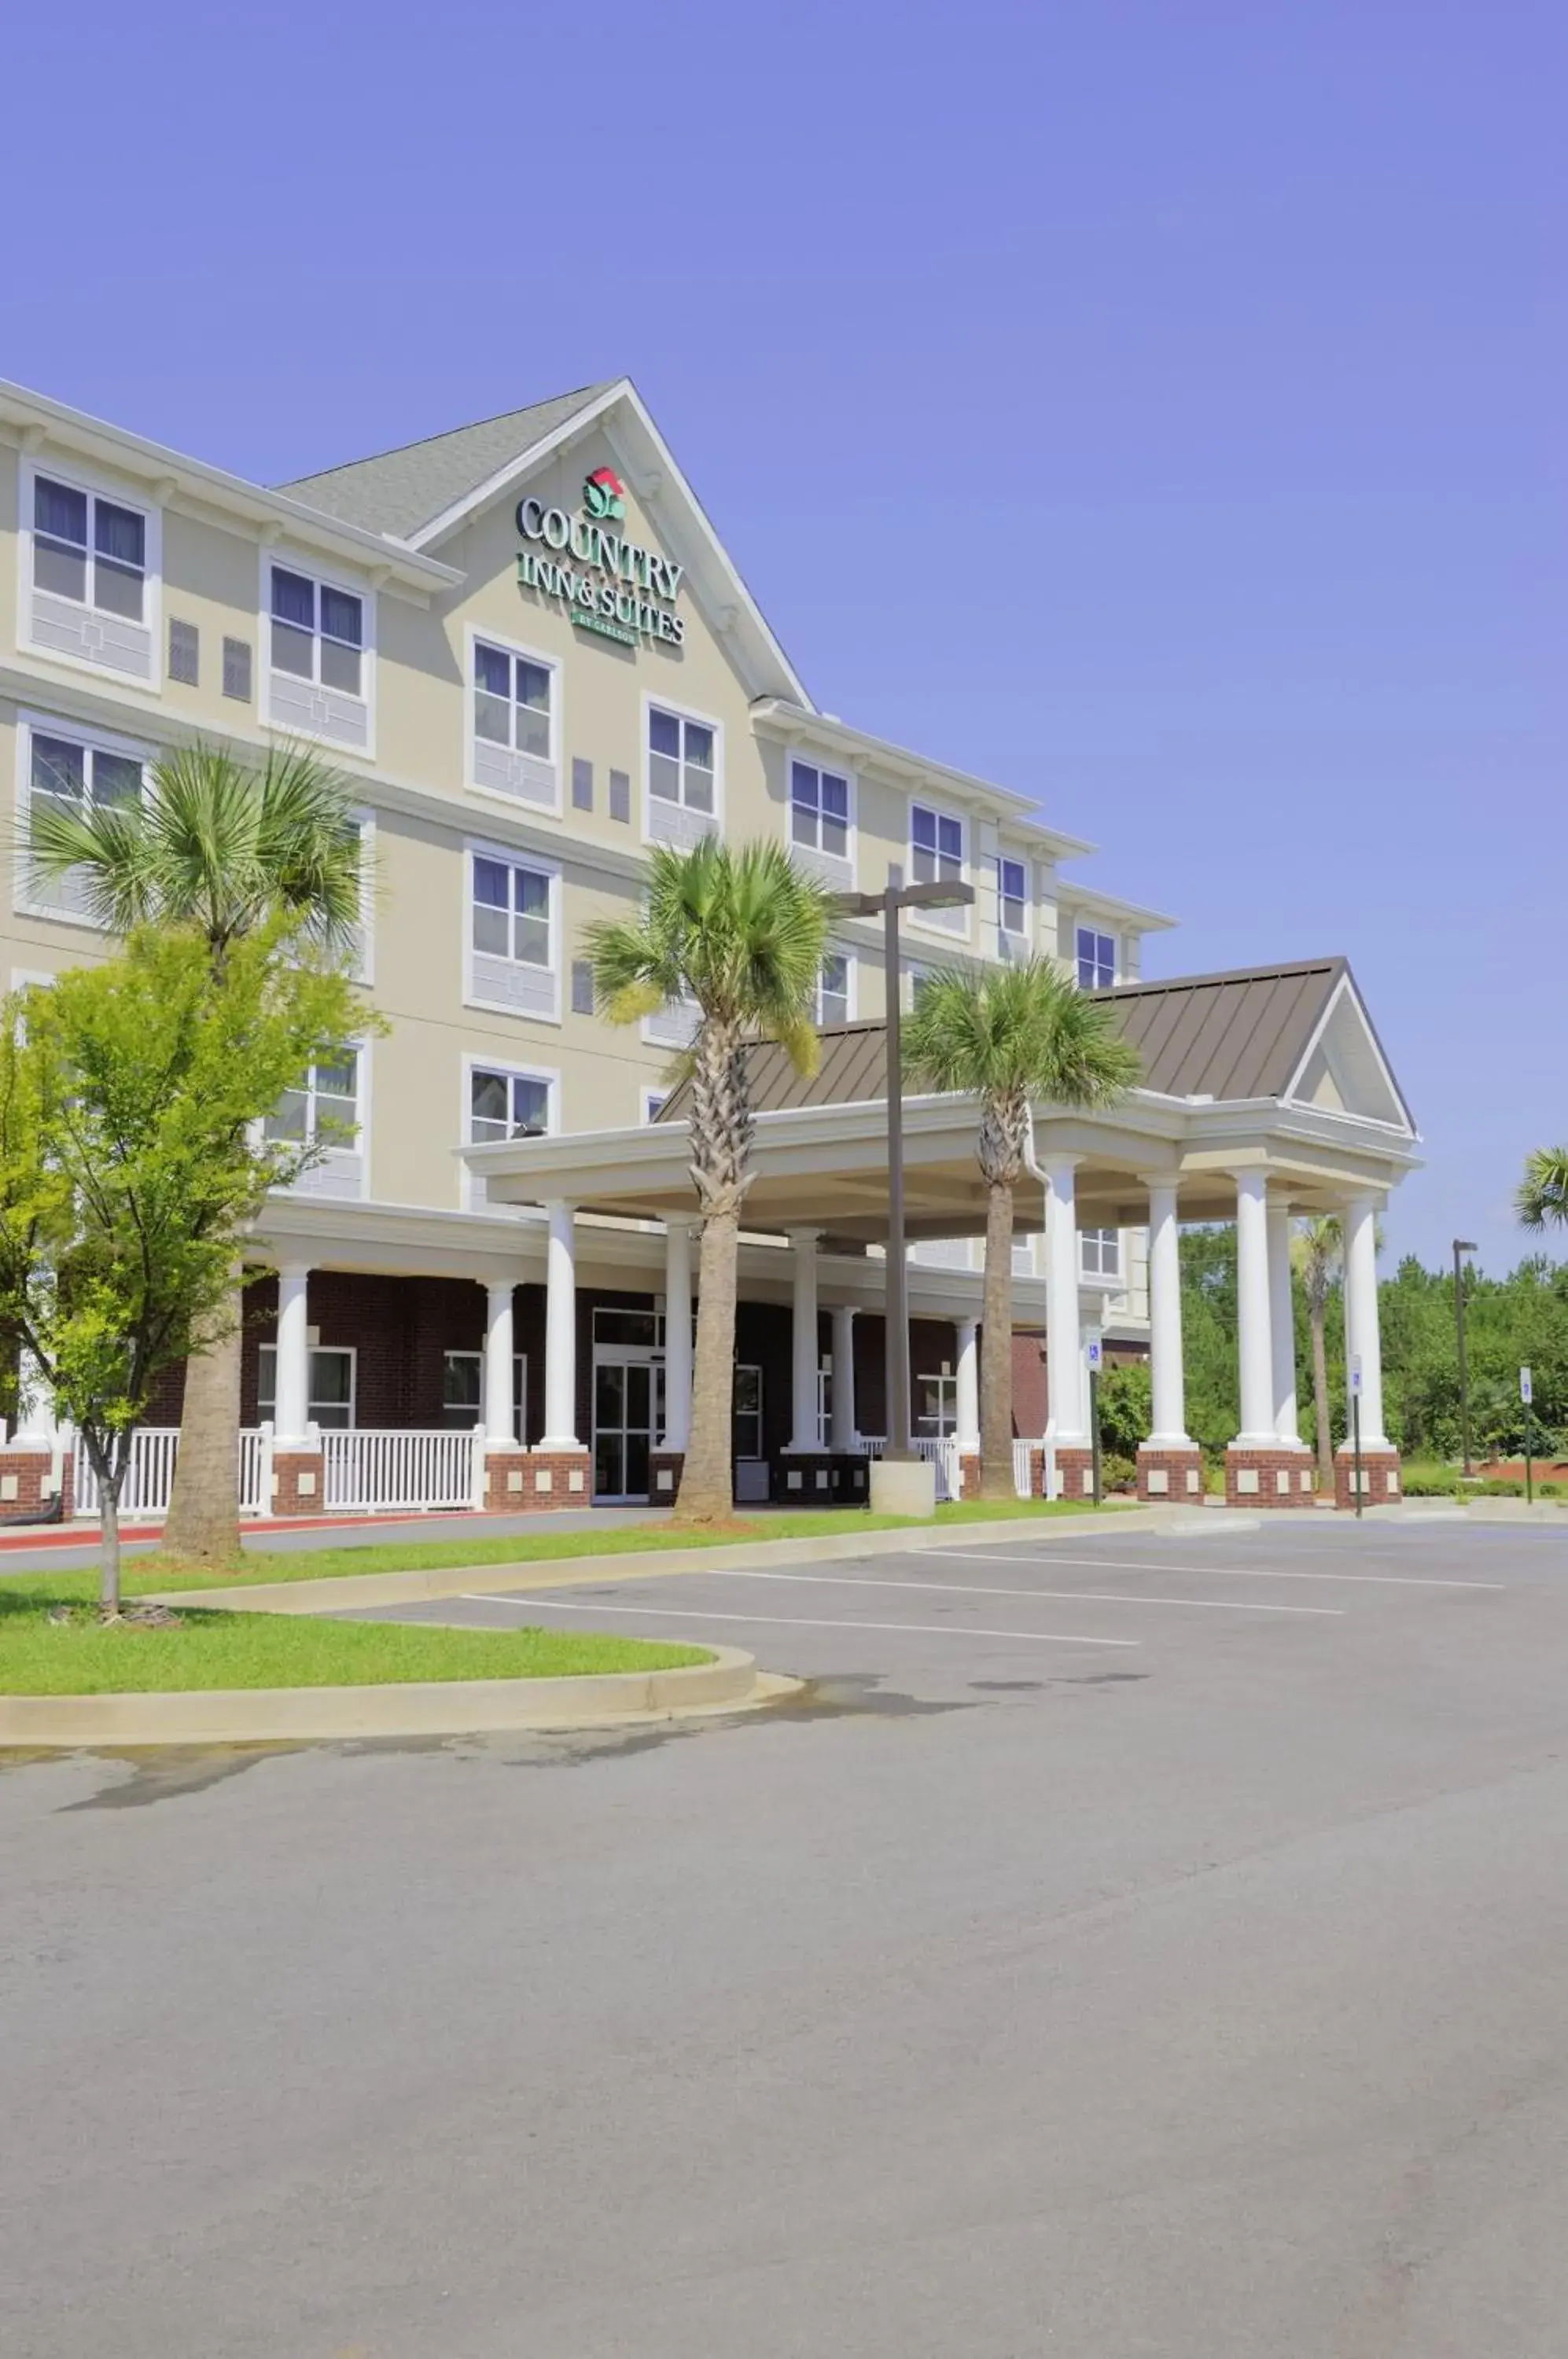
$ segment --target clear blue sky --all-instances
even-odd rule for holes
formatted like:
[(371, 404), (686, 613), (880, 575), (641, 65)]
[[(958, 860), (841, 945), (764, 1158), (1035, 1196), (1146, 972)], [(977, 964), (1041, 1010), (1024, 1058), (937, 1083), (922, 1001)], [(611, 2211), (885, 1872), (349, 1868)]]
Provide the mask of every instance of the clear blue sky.
[(635, 377), (818, 701), (858, 723), (1035, 794), (1051, 820), (1101, 842), (1094, 879), (1183, 919), (1149, 954), (1154, 973), (1342, 950), (1351, 957), (1426, 1136), (1429, 1169), (1394, 1200), (1388, 1247), (1438, 1256), (1458, 1228), (1499, 1268), (1520, 1250), (1508, 1201), (1527, 1146), (1567, 1133), (1563, 1042), (1568, 667), (1564, 138), (1568, 16), (1546, 0), (1092, 5), (516, 5), (103, 6), (27, 8), (10, 25), (2, 373), (262, 480), (279, 480), (624, 371)]

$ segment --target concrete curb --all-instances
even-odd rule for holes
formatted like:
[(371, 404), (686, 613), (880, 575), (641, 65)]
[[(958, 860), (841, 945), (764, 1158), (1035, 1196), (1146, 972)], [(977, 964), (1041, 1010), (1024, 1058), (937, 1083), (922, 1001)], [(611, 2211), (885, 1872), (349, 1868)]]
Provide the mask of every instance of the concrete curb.
[[(980, 1521), (935, 1528), (855, 1534), (573, 1558), (448, 1567), (209, 1590), (159, 1593), (153, 1601), (187, 1609), (316, 1614), (415, 1604), (472, 1594), (559, 1588), (701, 1571), (838, 1560), (890, 1553), (969, 1548), (986, 1535), (1058, 1543), (1108, 1530), (1109, 1525), (1086, 1516), (1057, 1519)], [(1116, 1512), (1116, 1530), (1190, 1532), (1199, 1527), (1192, 1510), (1138, 1508)], [(1236, 1531), (1256, 1528), (1256, 1520), (1229, 1512), (1200, 1527)]]
[(800, 1683), (758, 1675), (754, 1656), (740, 1649), (714, 1647), (713, 1662), (683, 1669), (553, 1679), (521, 1679), (270, 1690), (170, 1691), (64, 1696), (0, 1696), (0, 1746), (33, 1749), (261, 1744), (456, 1735), (633, 1725), (757, 1706), (795, 1690)]

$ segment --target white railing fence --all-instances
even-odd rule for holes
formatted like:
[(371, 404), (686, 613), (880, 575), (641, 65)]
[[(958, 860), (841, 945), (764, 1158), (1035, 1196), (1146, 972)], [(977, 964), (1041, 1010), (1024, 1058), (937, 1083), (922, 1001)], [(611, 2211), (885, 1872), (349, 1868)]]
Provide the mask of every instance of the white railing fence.
[[(129, 1437), (130, 1462), (120, 1496), (119, 1512), (122, 1517), (153, 1517), (166, 1514), (170, 1501), (180, 1439), (179, 1428), (135, 1428)], [(241, 1430), (238, 1444), (239, 1507), (244, 1514), (266, 1513), (270, 1506), (271, 1427)], [(100, 1484), (79, 1440), (75, 1444), (73, 1466), (73, 1500), (75, 1515), (96, 1517), (100, 1510)]]
[(1030, 1440), (1015, 1438), (1013, 1444), (1013, 1473), (1016, 1495), (1022, 1499), (1032, 1496), (1030, 1458), (1032, 1450), (1039, 1445)]
[(327, 1511), (432, 1510), (466, 1508), (477, 1505), (483, 1476), (483, 1430), (322, 1430), (320, 1440), (323, 1458), (323, 1506)]
[(939, 1438), (920, 1437), (914, 1439), (913, 1447), (917, 1455), (933, 1463), (936, 1469), (936, 1495), (939, 1502), (960, 1498), (962, 1486), (960, 1443), (955, 1436)]

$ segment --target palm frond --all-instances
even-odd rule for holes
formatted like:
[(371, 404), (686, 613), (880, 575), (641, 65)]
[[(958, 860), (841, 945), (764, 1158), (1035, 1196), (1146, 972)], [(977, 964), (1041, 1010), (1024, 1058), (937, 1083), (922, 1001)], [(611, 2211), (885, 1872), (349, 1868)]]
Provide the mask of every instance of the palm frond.
[(1522, 1227), (1538, 1233), (1549, 1225), (1568, 1225), (1568, 1147), (1558, 1146), (1533, 1150), (1527, 1159), (1523, 1177), (1516, 1194), (1516, 1211)]
[(903, 1031), (904, 1059), (909, 1077), (937, 1091), (972, 1093), (990, 1101), (1024, 1100), (1094, 1110), (1116, 1104), (1141, 1077), (1138, 1052), (1121, 1037), (1108, 1004), (1088, 995), (1048, 960), (1035, 960), (1000, 969), (950, 968), (927, 978)]

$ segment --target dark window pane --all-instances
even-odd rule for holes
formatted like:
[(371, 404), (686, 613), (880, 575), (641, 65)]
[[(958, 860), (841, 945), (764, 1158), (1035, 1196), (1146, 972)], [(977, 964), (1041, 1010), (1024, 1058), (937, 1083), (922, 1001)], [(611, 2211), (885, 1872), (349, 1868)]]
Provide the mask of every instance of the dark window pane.
[(654, 707), (649, 712), (649, 745), (654, 753), (679, 757), (681, 751), (681, 728), (675, 717)]
[(141, 515), (101, 499), (96, 502), (94, 520), (94, 545), (99, 555), (139, 571), (145, 569), (145, 520)]
[(713, 734), (709, 728), (688, 721), (685, 725), (685, 752), (687, 763), (710, 771), (713, 766)]
[(78, 549), (62, 547), (38, 538), (34, 545), (34, 582), (38, 590), (79, 603), (85, 603), (87, 562), (85, 554)]
[(307, 631), (313, 631), (315, 619), (314, 585), (310, 580), (275, 567), (272, 573), (272, 612), (275, 618)]
[(321, 592), (321, 626), (324, 635), (357, 648), (363, 644), (362, 603), (359, 598), (323, 584)]
[(819, 775), (815, 768), (796, 762), (792, 766), (791, 782), (792, 799), (797, 804), (815, 811), (819, 802)]
[(85, 777), (85, 756), (82, 748), (71, 743), (36, 735), (32, 742), (32, 786), (35, 792), (50, 795), (63, 800), (80, 803), (84, 799)]
[(510, 872), (506, 864), (475, 855), (474, 862), (474, 897), (476, 903), (505, 909), (509, 904)]
[(483, 643), (477, 643), (475, 649), (475, 677), (477, 686), (489, 693), (505, 699), (510, 697), (511, 679), (511, 659), (509, 656)]
[(35, 482), (35, 530), (85, 549), (87, 538), (87, 498), (82, 492), (38, 478)]
[(848, 797), (847, 780), (824, 772), (822, 778), (822, 803), (824, 811), (841, 819), (847, 819)]
[(134, 758), (95, 751), (93, 763), (93, 799), (96, 804), (134, 804), (139, 800), (143, 783), (142, 765)]
[(496, 1072), (476, 1069), (471, 1074), (471, 1110), (474, 1120), (504, 1124), (507, 1114), (507, 1092), (506, 1076)]
[(361, 652), (357, 647), (347, 646), (324, 636), (321, 644), (321, 678), (323, 684), (356, 696), (361, 692)]

